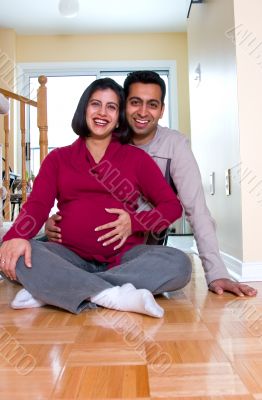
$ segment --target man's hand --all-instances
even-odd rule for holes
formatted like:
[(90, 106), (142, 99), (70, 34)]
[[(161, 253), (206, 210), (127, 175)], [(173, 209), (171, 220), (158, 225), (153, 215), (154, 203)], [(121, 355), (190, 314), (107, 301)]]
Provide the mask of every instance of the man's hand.
[(114, 251), (118, 249), (124, 244), (126, 240), (132, 233), (131, 228), (131, 219), (128, 213), (121, 209), (111, 208), (109, 209), (104, 209), (109, 213), (117, 214), (120, 216), (116, 220), (107, 224), (95, 228), (95, 231), (100, 231), (106, 229), (113, 229), (105, 235), (99, 237), (97, 241), (101, 241), (109, 239), (103, 243), (103, 247), (120, 240), (120, 243), (114, 247)]
[(30, 268), (32, 267), (31, 260), (31, 246), (28, 240), (22, 239), (10, 239), (12, 240), (5, 241), (2, 245), (0, 249), (0, 269), (8, 278), (12, 280), (16, 280), (16, 274), (15, 270), (18, 259), (20, 256), (24, 256), (25, 261), (25, 265)]
[(49, 241), (58, 242), (58, 243), (62, 243), (62, 239), (61, 230), (62, 229), (57, 226), (56, 227), (56, 222), (60, 221), (62, 218), (60, 215), (56, 214), (54, 214), (48, 219), (45, 225), (45, 233), (48, 238)]
[(219, 279), (212, 281), (209, 285), (209, 290), (219, 295), (223, 294), (225, 292), (224, 291), (232, 293), (238, 296), (243, 296), (245, 295), (250, 296), (254, 296), (257, 294), (257, 290), (245, 284), (240, 283), (227, 279), (223, 278), (225, 279)]

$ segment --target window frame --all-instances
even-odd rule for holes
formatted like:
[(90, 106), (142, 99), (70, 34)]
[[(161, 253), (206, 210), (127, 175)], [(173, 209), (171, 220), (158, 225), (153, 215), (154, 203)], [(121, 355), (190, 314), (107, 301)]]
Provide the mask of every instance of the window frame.
[[(131, 71), (140, 70), (153, 70), (160, 73), (163, 72), (168, 72), (168, 77), (169, 91), (167, 94), (168, 97), (170, 128), (173, 129), (179, 130), (178, 117), (177, 67), (175, 60), (140, 60), (136, 61), (94, 61), (72, 62), (25, 63), (17, 63), (17, 92), (27, 97), (30, 97), (29, 84), (30, 77), (38, 77), (39, 75), (54, 76), (66, 76), (89, 75), (94, 75), (98, 78), (105, 76), (105, 72), (118, 74)], [(14, 138), (15, 169), (16, 170), (20, 170), (21, 160), (21, 155), (18, 150), (20, 141), (20, 130), (18, 126), (17, 129), (18, 134)], [(29, 119), (29, 115), (27, 115), (27, 122)], [(28, 128), (26, 132), (30, 132)]]

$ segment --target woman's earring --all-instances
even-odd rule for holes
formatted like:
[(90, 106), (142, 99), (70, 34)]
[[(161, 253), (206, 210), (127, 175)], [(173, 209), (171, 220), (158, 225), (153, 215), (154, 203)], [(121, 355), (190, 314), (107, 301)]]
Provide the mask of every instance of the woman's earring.
[(119, 123), (117, 123), (115, 128), (117, 128), (115, 129), (119, 128)]

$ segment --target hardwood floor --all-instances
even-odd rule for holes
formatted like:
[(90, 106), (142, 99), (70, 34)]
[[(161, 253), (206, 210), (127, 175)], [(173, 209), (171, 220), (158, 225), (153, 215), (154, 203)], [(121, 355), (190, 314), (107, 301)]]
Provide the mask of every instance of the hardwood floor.
[(0, 399), (6, 400), (79, 399), (141, 399), (145, 400), (170, 399), (229, 399), (234, 400), (262, 399), (262, 282), (253, 285), (260, 290), (256, 299), (237, 298), (229, 294), (218, 296), (207, 291), (205, 280), (199, 260), (196, 256), (192, 256), (194, 267), (193, 279), (184, 290), (157, 297), (157, 301), (165, 308), (165, 316), (161, 320), (132, 313), (117, 312), (100, 308), (87, 311), (77, 316), (51, 307), (27, 310), (11, 310), (8, 304), (19, 288), (6, 282), (0, 281)]

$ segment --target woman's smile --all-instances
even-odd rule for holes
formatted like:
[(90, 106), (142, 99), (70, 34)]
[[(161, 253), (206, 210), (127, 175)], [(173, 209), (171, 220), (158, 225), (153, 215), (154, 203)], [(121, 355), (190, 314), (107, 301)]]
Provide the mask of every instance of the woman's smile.
[(91, 133), (91, 137), (95, 138), (97, 136), (110, 136), (114, 130), (118, 122), (119, 114), (119, 99), (117, 95), (113, 90), (109, 89), (103, 90), (98, 90), (94, 92), (89, 101), (87, 106), (86, 113), (86, 119), (87, 125)]

